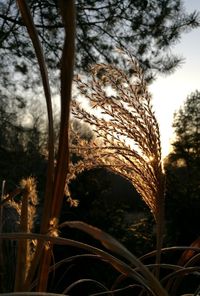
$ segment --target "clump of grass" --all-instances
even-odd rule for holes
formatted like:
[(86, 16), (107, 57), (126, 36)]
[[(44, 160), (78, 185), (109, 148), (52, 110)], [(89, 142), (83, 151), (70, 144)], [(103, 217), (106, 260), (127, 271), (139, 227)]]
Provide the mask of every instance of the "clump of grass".
[[(39, 293), (47, 291), (47, 285), (50, 272), (66, 262), (70, 263), (81, 257), (88, 258), (92, 253), (94, 258), (110, 264), (114, 270), (121, 274), (110, 289), (93, 279), (81, 279), (69, 285), (62, 293), (68, 293), (77, 285), (90, 282), (101, 288), (102, 292), (98, 292), (92, 295), (112, 295), (116, 292), (127, 291), (136, 289), (142, 295), (167, 296), (172, 289), (172, 295), (176, 295), (177, 286), (182, 278), (189, 273), (199, 272), (199, 267), (189, 267), (199, 261), (199, 254), (189, 260), (184, 267), (164, 264), (158, 264), (161, 251), (163, 222), (164, 200), (164, 175), (162, 168), (159, 129), (151, 105), (151, 100), (141, 71), (136, 61), (128, 53), (128, 60), (131, 65), (131, 71), (134, 75), (130, 76), (114, 66), (101, 64), (92, 68), (93, 79), (89, 84), (77, 79), (79, 90), (90, 100), (92, 104), (104, 114), (101, 118), (84, 110), (74, 102), (73, 107), (73, 113), (78, 118), (83, 119), (94, 127), (98, 140), (88, 142), (80, 141), (79, 147), (72, 146), (72, 151), (84, 157), (84, 161), (79, 162), (72, 167), (69, 175), (69, 117), (73, 69), (75, 29), (75, 5), (73, 0), (58, 0), (65, 31), (65, 38), (61, 63), (61, 117), (59, 145), (56, 166), (54, 168), (54, 148), (53, 125), (50, 88), (46, 65), (38, 35), (29, 9), (25, 0), (17, 0), (24, 23), (27, 28), (35, 50), (41, 74), (47, 105), (49, 125), (48, 165), (46, 189), (43, 213), (41, 221), (40, 233), (33, 233), (35, 212), (37, 197), (35, 182), (32, 178), (24, 179), (15, 191), (1, 200), (1, 212), (0, 255), (0, 265), (6, 267), (2, 260), (7, 254), (2, 248), (2, 243), (11, 243), (14, 251), (12, 256), (16, 258), (16, 270), (12, 260), (12, 266), (6, 266), (9, 272), (14, 272), (14, 278), (5, 292), (14, 291), (14, 295), (48, 295), (48, 293)], [(68, 191), (66, 180), (66, 176), (68, 181), (83, 169), (89, 169), (95, 166), (105, 167), (131, 181), (151, 210), (158, 226), (157, 235), (158, 239), (157, 250), (138, 259), (121, 244), (108, 234), (95, 227), (79, 221), (69, 221), (59, 226), (59, 216), (62, 204), (64, 192)], [(59, 237), (59, 229), (65, 226), (83, 231), (100, 241), (106, 249), (97, 248), (79, 241)], [(76, 255), (62, 260), (53, 265), (51, 256), (54, 244), (80, 249), (91, 254)], [(158, 266), (173, 271), (159, 281), (150, 270)], [(157, 254), (157, 264), (147, 265), (141, 262), (148, 258), (153, 256)], [(132, 284), (117, 288), (124, 278), (132, 280)], [(22, 196), (20, 205), (11, 200), (18, 194)], [(37, 247), (32, 249), (30, 243), (37, 240)], [(78, 204), (69, 197), (69, 201), (72, 206)], [(108, 94), (107, 87), (111, 87), (113, 94)], [(199, 252), (199, 248), (190, 247), (194, 251)], [(11, 219), (7, 220), (10, 216), (14, 224), (10, 224)], [(195, 295), (198, 295), (198, 288)]]

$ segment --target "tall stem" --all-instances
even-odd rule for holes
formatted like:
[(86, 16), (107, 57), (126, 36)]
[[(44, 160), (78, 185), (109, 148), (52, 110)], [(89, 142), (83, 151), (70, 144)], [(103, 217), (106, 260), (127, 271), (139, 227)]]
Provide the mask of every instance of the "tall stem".
[[(69, 171), (69, 141), (68, 137), (70, 108), (72, 85), (74, 63), (75, 47), (75, 5), (74, 0), (59, 0), (59, 4), (65, 30), (65, 38), (61, 62), (61, 116), (60, 129), (59, 142), (57, 162), (54, 181), (53, 194), (52, 204), (51, 208), (49, 224), (53, 221), (57, 222), (59, 218), (63, 200), (66, 178)], [(48, 272), (51, 261), (51, 254), (52, 246), (44, 248), (44, 252), (40, 266), (39, 273), (39, 280), (37, 288), (37, 291), (45, 291), (47, 287), (48, 276)]]

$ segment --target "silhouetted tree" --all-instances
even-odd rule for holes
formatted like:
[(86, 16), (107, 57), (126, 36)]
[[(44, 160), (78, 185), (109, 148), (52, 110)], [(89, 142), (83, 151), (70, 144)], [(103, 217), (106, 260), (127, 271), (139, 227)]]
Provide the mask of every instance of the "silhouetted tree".
[(197, 91), (188, 96), (183, 106), (175, 113), (173, 126), (175, 131), (175, 139), (173, 143), (173, 150), (169, 155), (166, 165), (167, 175), (168, 173), (167, 210), (170, 229), (170, 234), (175, 243), (191, 243), (199, 234), (199, 220), (200, 202), (199, 198), (200, 190), (199, 182), (200, 178), (200, 92)]
[[(1, 168), (0, 173), (0, 185), (4, 179), (6, 182), (6, 190), (9, 191), (14, 189), (22, 178), (32, 175), (39, 179), (41, 188), (44, 182), (45, 170), (45, 156), (44, 156), (46, 145), (46, 129), (44, 121), (43, 112), (40, 108), (41, 104), (39, 101), (34, 101), (34, 105), (30, 109), (28, 114), (26, 105), (23, 100), (18, 99), (18, 100), (9, 101), (6, 96), (1, 93), (0, 100), (1, 101), (0, 108), (0, 164)], [(11, 105), (7, 103), (13, 103)]]
[[(183, 1), (177, 0), (132, 1), (110, 0), (103, 1), (85, 0), (77, 0), (77, 52), (76, 65), (79, 69), (84, 70), (88, 68), (88, 65), (100, 62), (118, 62), (118, 56), (113, 54), (113, 50), (117, 47), (128, 48), (132, 53), (140, 61), (144, 69), (151, 75), (160, 72), (168, 73), (174, 69), (179, 63), (181, 59), (170, 52), (169, 50), (173, 44), (178, 41), (183, 33), (199, 25), (198, 16), (197, 12), (187, 13), (183, 6)], [(35, 57), (32, 46), (21, 18), (17, 9), (15, 0), (0, 0), (0, 54), (1, 58), (0, 62), (4, 85), (13, 84), (13, 90), (19, 86), (16, 81), (20, 82), (21, 87), (30, 88), (30, 81), (39, 82), (38, 79)], [(29, 0), (28, 3), (45, 50), (47, 63), (53, 70), (51, 73), (54, 89), (56, 85), (57, 70), (60, 60), (61, 45), (63, 38), (62, 23), (58, 11), (57, 1), (49, 0)], [(30, 62), (36, 67), (29, 67)], [(34, 92), (38, 84), (35, 84)]]

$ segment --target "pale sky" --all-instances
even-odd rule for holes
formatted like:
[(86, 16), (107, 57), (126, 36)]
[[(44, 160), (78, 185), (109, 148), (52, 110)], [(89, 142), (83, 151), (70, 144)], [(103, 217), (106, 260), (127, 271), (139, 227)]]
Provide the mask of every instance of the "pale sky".
[[(149, 87), (151, 94), (152, 92), (154, 109), (160, 126), (163, 156), (166, 156), (169, 151), (170, 147), (170, 140), (172, 139), (173, 133), (172, 125), (173, 117), (174, 112), (181, 106), (188, 95), (196, 90), (200, 90), (200, 28), (199, 28), (185, 34), (177, 45), (172, 48), (172, 52), (178, 55), (185, 58), (183, 65), (179, 68), (171, 75), (167, 76), (158, 77), (154, 83)], [(185, 0), (185, 7), (187, 12), (190, 12), (194, 10), (200, 11), (200, 0)]]

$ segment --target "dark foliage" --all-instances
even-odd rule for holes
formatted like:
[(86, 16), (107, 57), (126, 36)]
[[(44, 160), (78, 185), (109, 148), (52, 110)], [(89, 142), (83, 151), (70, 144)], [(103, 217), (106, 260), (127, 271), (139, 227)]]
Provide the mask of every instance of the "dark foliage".
[(22, 124), (26, 113), (26, 106), (23, 100), (19, 102), (13, 100), (12, 105), (7, 104), (7, 97), (1, 93), (0, 100), (1, 103), (0, 108), (0, 181), (1, 186), (4, 179), (5, 181), (5, 193), (11, 192), (13, 190), (18, 186), (21, 179), (31, 175), (35, 177), (39, 182), (40, 197), (43, 193), (44, 180), (46, 172), (46, 162), (44, 152), (46, 145), (46, 130), (42, 119), (38, 102), (34, 101), (33, 112), (30, 111), (30, 116), (32, 113), (31, 123)]
[(199, 220), (200, 202), (199, 198), (200, 192), (200, 118), (200, 93), (197, 91), (188, 96), (184, 106), (174, 115), (174, 126), (176, 137), (173, 143), (173, 151), (169, 156), (166, 164), (166, 168), (168, 177), (167, 190), (167, 216), (169, 223), (170, 235), (175, 244), (189, 244), (193, 241), (200, 235), (199, 228)]
[[(118, 63), (118, 56), (112, 52), (116, 47), (127, 48), (133, 53), (141, 63), (149, 78), (158, 72), (167, 73), (171, 72), (180, 62), (180, 58), (170, 53), (168, 49), (181, 38), (182, 33), (198, 26), (199, 22), (197, 12), (186, 13), (183, 6), (183, 1), (176, 0), (132, 1), (128, 0), (124, 1), (116, 0), (109, 1), (77, 0), (77, 23), (76, 44), (77, 48), (76, 65), (79, 70), (87, 70), (89, 65), (99, 62), (113, 62)], [(21, 87), (26, 89), (30, 87), (30, 83), (35, 82), (34, 92), (39, 84), (35, 55), (25, 27), (17, 9), (15, 0), (0, 0), (0, 56), (1, 73), (5, 87), (12, 84), (13, 90), (20, 87), (15, 83), (18, 81)], [(58, 12), (57, 1), (48, 0), (36, 1), (29, 0), (29, 5), (43, 46), (45, 50), (46, 58), (48, 65), (53, 71), (49, 71), (53, 82), (53, 89), (55, 89), (57, 82), (58, 69), (60, 62), (61, 47), (63, 40), (62, 22)]]

